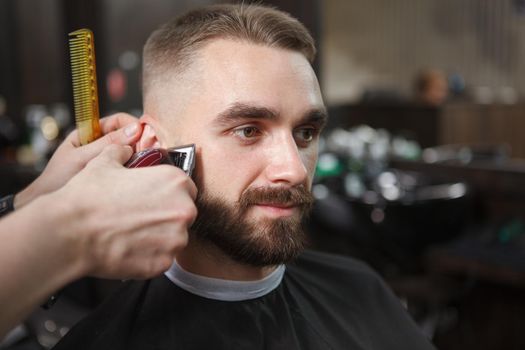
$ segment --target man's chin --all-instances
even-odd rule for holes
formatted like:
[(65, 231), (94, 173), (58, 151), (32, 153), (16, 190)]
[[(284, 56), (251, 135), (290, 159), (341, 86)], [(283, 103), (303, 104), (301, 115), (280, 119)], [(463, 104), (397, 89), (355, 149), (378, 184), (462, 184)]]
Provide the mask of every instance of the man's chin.
[(245, 222), (244, 228), (242, 233), (239, 226), (233, 231), (207, 231), (206, 235), (199, 234), (201, 232), (193, 232), (198, 239), (205, 244), (211, 244), (217, 248), (234, 261), (241, 264), (256, 267), (263, 267), (283, 264), (293, 261), (305, 248), (307, 241), (305, 233), (298, 226), (301, 219), (293, 217), (268, 218), (266, 217), (261, 219), (250, 219)]
[(193, 236), (207, 243), (213, 244), (233, 260), (239, 263), (259, 267), (277, 265), (291, 261), (303, 251), (306, 243), (306, 236), (302, 229), (301, 221), (307, 211), (305, 206), (289, 206), (277, 204), (271, 205), (261, 205), (265, 203), (275, 203), (302, 202), (300, 198), (278, 198), (261, 196), (263, 198), (249, 198), (241, 205), (234, 207), (219, 199), (198, 197), (197, 204), (199, 214), (190, 231)]

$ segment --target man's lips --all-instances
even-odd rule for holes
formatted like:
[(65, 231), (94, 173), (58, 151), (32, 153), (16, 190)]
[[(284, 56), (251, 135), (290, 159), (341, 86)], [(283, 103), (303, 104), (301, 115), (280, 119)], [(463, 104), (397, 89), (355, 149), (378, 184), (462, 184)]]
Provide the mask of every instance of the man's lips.
[(296, 214), (299, 206), (294, 203), (257, 203), (252, 206), (257, 208), (268, 215), (272, 217), (287, 217), (292, 216)]
[(299, 206), (298, 204), (292, 203), (256, 203), (255, 205), (259, 206), (272, 207), (282, 209), (290, 209)]

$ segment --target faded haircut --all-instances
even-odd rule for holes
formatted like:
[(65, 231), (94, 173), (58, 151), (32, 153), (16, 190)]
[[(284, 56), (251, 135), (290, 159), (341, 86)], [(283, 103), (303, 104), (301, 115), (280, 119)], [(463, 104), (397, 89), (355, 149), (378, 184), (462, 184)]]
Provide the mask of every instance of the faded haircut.
[(156, 81), (173, 73), (181, 72), (188, 67), (198, 49), (205, 45), (209, 40), (221, 38), (245, 41), (266, 46), (292, 50), (302, 53), (311, 64), (315, 57), (316, 51), (314, 41), (307, 29), (296, 19), (289, 14), (268, 6), (249, 4), (223, 4), (209, 6), (193, 10), (162, 25), (150, 35), (144, 47), (143, 56), (143, 91), (145, 95), (149, 88), (154, 85)]

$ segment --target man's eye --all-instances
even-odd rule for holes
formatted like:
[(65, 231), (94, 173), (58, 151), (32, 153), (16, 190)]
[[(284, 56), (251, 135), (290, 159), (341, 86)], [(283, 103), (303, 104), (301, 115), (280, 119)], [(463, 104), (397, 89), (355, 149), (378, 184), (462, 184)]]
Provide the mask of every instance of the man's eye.
[(298, 142), (301, 142), (306, 143), (310, 142), (314, 139), (315, 135), (315, 130), (312, 128), (302, 128), (295, 131), (295, 138), (296, 136)]
[(238, 136), (242, 138), (248, 139), (249, 138), (253, 138), (260, 135), (260, 131), (256, 127), (252, 126), (247, 126), (234, 130), (234, 133)]

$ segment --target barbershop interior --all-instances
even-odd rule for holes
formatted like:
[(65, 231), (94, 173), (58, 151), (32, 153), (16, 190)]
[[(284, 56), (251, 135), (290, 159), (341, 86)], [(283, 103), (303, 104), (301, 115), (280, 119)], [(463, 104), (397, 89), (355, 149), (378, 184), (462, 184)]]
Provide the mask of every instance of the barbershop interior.
[[(292, 15), (305, 25), (316, 42), (317, 54), (313, 64), (329, 119), (319, 138), (318, 157), (311, 191), (315, 201), (304, 225), (310, 249), (362, 260), (384, 280), (418, 327), (436, 348), (444, 350), (468, 350), (525, 349), (525, 132), (525, 0), (265, 0), (256, 3), (273, 6)], [(100, 117), (123, 112), (139, 118), (142, 114), (142, 49), (150, 33), (162, 23), (189, 10), (226, 1), (140, 0), (0, 0), (0, 197), (20, 192), (41, 174), (56, 149), (75, 128), (75, 113), (68, 34), (83, 27), (93, 31), (96, 51), (96, 71)], [(105, 300), (122, 281), (87, 276), (71, 282), (57, 292), (57, 301), (50, 307), (36, 307), (1, 340), (0, 349), (21, 350), (51, 349), (70, 329)]]

